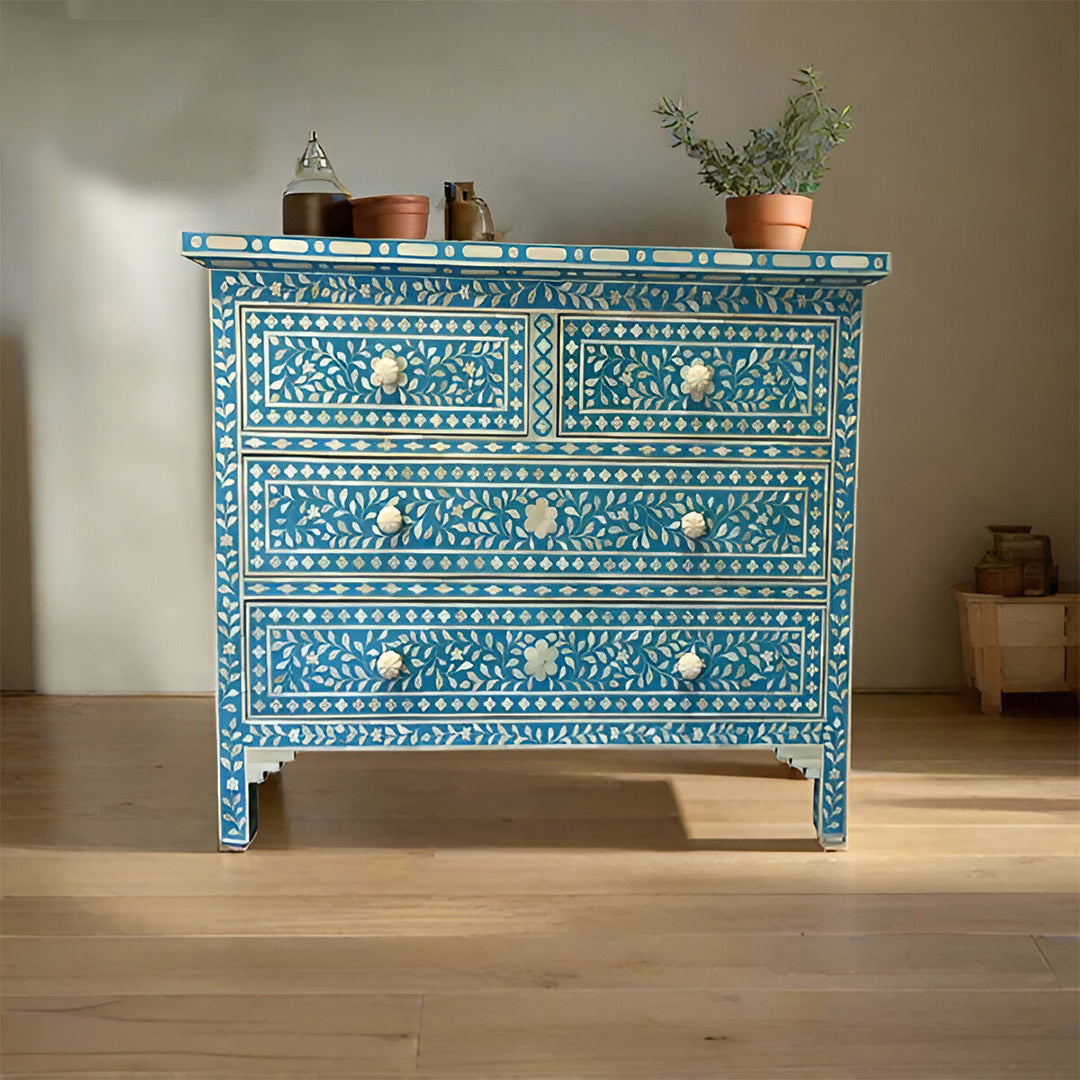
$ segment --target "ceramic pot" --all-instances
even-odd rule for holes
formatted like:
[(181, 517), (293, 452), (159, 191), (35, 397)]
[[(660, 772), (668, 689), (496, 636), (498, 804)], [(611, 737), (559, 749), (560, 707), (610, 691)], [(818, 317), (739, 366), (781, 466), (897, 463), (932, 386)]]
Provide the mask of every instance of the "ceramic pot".
[(417, 195), (384, 195), (349, 199), (353, 217), (353, 237), (361, 238), (425, 239), (429, 216), (429, 197)]
[(809, 196), (790, 194), (765, 194), (740, 197), (729, 197), (726, 201), (726, 230), (736, 248), (801, 250), (811, 220), (812, 200)]

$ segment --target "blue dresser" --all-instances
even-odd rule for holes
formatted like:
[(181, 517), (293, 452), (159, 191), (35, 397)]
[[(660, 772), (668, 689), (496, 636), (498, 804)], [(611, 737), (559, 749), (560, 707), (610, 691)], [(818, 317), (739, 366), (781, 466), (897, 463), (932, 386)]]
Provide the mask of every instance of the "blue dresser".
[(863, 289), (889, 272), (888, 254), (407, 242), (184, 233), (182, 254), (209, 270), (214, 393), (218, 752), (221, 846), (242, 851), (256, 832), (258, 782), (300, 750), (609, 745), (770, 748), (814, 780), (815, 824), (823, 847), (845, 844), (857, 411)]

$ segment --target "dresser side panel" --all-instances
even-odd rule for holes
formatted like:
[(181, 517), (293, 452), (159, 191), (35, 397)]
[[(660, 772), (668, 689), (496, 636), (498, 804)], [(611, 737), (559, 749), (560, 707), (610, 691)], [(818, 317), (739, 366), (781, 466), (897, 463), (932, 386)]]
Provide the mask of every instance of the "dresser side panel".
[(836, 375), (832, 454), (833, 474), (829, 556), (829, 628), (826, 640), (826, 703), (823, 743), (824, 760), (821, 779), (817, 780), (815, 805), (819, 835), (829, 848), (844, 846), (847, 830), (847, 792), (850, 757), (850, 690), (852, 635), (852, 602), (857, 474), (857, 436), (859, 405), (859, 369), (862, 329), (862, 290), (845, 290), (842, 297), (844, 312), (840, 320)]
[(240, 570), (239, 437), (239, 336), (244, 331), (237, 321), (237, 307), (233, 289), (235, 276), (217, 269), (210, 274), (210, 319), (213, 384), (215, 574), (217, 675), (216, 679), (220, 840), (222, 848), (245, 848), (253, 832), (244, 755), (243, 726), (242, 612)]

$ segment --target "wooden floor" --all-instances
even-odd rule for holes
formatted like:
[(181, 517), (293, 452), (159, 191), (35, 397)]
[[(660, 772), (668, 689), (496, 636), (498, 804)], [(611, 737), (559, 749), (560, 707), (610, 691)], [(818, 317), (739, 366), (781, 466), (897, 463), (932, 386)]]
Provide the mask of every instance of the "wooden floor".
[(212, 702), (203, 698), (3, 699), (3, 1077), (322, 1077), (897, 1078), (1078, 1078), (1078, 750), (1074, 702), (1049, 696), (1007, 698), (1004, 718), (982, 718), (966, 696), (867, 696), (856, 699), (850, 845), (845, 853), (821, 853), (810, 830), (810, 784), (764, 753), (590, 750), (302, 755), (262, 789), (260, 835), (246, 855), (216, 851)]

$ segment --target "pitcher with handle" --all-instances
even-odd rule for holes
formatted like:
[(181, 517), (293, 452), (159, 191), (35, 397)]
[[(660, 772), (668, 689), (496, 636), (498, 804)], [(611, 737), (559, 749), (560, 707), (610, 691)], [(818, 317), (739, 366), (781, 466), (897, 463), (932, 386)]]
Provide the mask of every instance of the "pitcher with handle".
[(448, 182), (444, 182), (445, 201), (445, 236), (447, 240), (493, 241), (495, 234), (491, 213), (484, 199), (474, 193), (474, 182)]

